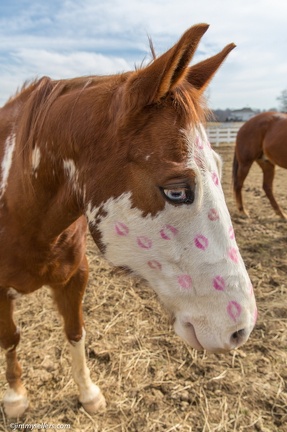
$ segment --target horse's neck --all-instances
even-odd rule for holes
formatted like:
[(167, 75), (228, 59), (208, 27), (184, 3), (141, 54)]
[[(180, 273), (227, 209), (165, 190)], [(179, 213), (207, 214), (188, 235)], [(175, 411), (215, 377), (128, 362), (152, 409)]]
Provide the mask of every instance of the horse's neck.
[[(23, 224), (35, 227), (35, 230), (44, 241), (49, 238), (52, 239), (56, 237), (81, 215), (81, 211), (80, 198), (77, 194), (78, 191), (73, 186), (72, 180), (73, 166), (69, 164), (69, 160), (64, 157), (53, 157), (53, 149), (46, 148), (46, 143), (39, 143), (39, 145), (35, 146), (31, 155), (28, 159), (23, 158), (22, 150), (17, 147), (22, 143), (16, 142), (10, 173), (7, 186), (7, 198), (10, 210), (16, 217), (18, 224)], [(22, 209), (20, 214), (18, 209)]]
[[(56, 88), (54, 96), (59, 92), (58, 97), (52, 98), (53, 103), (52, 107), (40, 101), (35, 100), (31, 110), (31, 104), (23, 102), (23, 109), (18, 108), (19, 118), (15, 117), (15, 128), (16, 140), (14, 149), (9, 151), (13, 152), (13, 161), (10, 171), (6, 194), (10, 208), (14, 214), (18, 215), (18, 223), (34, 224), (42, 236), (57, 236), (84, 212), (85, 192), (90, 196), (91, 184), (83, 184), (90, 175), (108, 179), (112, 176), (116, 177), (112, 169), (108, 169), (106, 161), (110, 156), (110, 148), (106, 143), (114, 142), (113, 135), (115, 127), (111, 119), (117, 111), (117, 92), (111, 92), (105, 82), (108, 78), (95, 82), (93, 89), (79, 90), (79, 93), (65, 89), (63, 98), (59, 96), (62, 90), (60, 85)], [(95, 96), (97, 86), (103, 81), (105, 85), (92, 104), (90, 98)], [(120, 149), (119, 154), (112, 165), (118, 166), (123, 158), (124, 149)], [(91, 144), (97, 143), (97, 150), (91, 159)], [(6, 140), (6, 150), (13, 143), (12, 134)], [(93, 106), (92, 124), (86, 113)], [(106, 197), (102, 192), (98, 191), (98, 198), (100, 202)], [(111, 181), (113, 188), (117, 187), (117, 180)], [(37, 117), (40, 109), (40, 121)], [(21, 207), (21, 216), (17, 213)], [(97, 204), (92, 201), (93, 207)]]

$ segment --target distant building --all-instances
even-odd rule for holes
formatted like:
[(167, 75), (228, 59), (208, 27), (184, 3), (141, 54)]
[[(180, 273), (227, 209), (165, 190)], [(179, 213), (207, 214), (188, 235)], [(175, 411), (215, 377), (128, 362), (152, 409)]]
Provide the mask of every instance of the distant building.
[(253, 110), (250, 108), (241, 108), (243, 109), (231, 110), (227, 120), (228, 121), (244, 122), (248, 120), (259, 112), (258, 110)]

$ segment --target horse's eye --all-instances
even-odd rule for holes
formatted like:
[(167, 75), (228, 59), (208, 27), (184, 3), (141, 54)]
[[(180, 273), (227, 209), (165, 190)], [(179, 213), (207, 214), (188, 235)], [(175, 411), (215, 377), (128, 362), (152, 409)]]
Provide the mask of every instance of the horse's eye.
[(184, 188), (180, 188), (182, 189), (164, 189), (164, 194), (165, 194), (167, 198), (176, 202), (181, 202), (185, 200), (186, 198), (186, 189)]
[(191, 204), (194, 200), (194, 193), (191, 189), (190, 187), (186, 186), (183, 187), (179, 186), (180, 187), (161, 188), (163, 194), (166, 199), (171, 202), (175, 204)]

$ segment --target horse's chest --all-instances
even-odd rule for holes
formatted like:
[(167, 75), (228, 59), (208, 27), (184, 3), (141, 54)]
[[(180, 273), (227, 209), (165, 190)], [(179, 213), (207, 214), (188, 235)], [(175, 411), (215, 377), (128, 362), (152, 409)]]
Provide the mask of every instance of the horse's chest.
[[(20, 233), (13, 230), (13, 228), (7, 224), (0, 228), (0, 286), (11, 287), (22, 293), (29, 293), (34, 291), (44, 285), (61, 284), (65, 283), (70, 277), (84, 253), (84, 239), (76, 244), (71, 240), (66, 240), (64, 244), (56, 244), (42, 246), (25, 234), (24, 230)], [(0, 218), (0, 225), (1, 227), (1, 216)]]

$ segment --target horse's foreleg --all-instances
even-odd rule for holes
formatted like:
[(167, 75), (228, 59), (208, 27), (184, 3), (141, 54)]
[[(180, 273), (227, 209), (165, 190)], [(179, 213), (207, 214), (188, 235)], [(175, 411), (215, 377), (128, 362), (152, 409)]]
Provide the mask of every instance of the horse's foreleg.
[(239, 164), (238, 169), (236, 174), (236, 178), (234, 182), (234, 189), (236, 202), (238, 210), (244, 215), (248, 217), (249, 217), (249, 213), (245, 210), (242, 197), (242, 188), (245, 180), (248, 174), (252, 164), (252, 162), (249, 162), (244, 164)]
[(20, 340), (20, 334), (13, 320), (13, 293), (9, 290), (0, 288), (0, 345), (6, 352), (6, 361), (7, 365), (6, 372), (6, 378), (9, 386), (4, 395), (3, 401), (4, 405), (4, 409), (8, 417), (20, 417), (24, 412), (28, 406), (28, 402), (26, 390), (22, 383), (21, 378), (22, 371), (16, 355), (16, 348)]
[(65, 286), (57, 287), (51, 287), (53, 291), (55, 301), (64, 320), (64, 326), (66, 335), (70, 344), (70, 348), (72, 360), (72, 372), (74, 380), (78, 387), (79, 391), (79, 400), (82, 404), (85, 410), (90, 413), (94, 413), (105, 407), (105, 400), (98, 386), (93, 383), (90, 377), (90, 372), (86, 364), (85, 349), (85, 332), (82, 314), (82, 301), (88, 277), (88, 265), (85, 257), (81, 266)]
[(271, 204), (276, 213), (283, 219), (287, 219), (287, 217), (283, 212), (277, 202), (273, 194), (273, 183), (275, 172), (275, 165), (272, 164), (269, 160), (265, 159), (259, 159), (256, 161), (261, 168), (263, 172), (263, 189)]
[(104, 409), (106, 405), (104, 396), (102, 394), (100, 388), (93, 383), (90, 378), (90, 372), (86, 364), (85, 351), (85, 335), (86, 333), (84, 328), (82, 328), (82, 338), (78, 341), (71, 341), (72, 368), (72, 372), (74, 380), (78, 386), (80, 395), (79, 400), (82, 404), (84, 408), (88, 413), (92, 414), (100, 410)]

